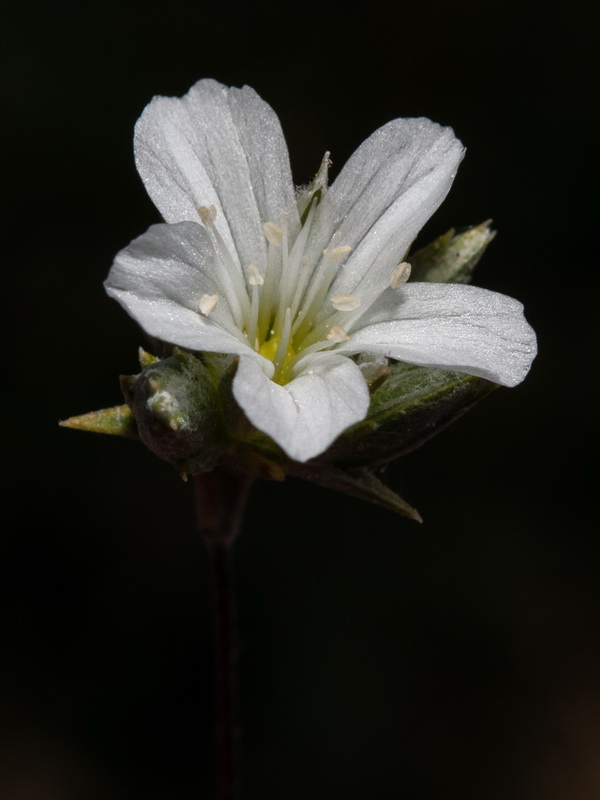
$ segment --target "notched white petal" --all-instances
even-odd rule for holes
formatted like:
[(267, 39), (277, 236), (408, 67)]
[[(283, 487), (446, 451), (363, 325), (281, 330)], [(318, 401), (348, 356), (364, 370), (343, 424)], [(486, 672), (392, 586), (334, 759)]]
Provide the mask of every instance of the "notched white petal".
[(484, 378), (506, 386), (515, 386), (524, 379), (537, 352), (535, 333), (524, 317), (522, 304), (510, 297), (477, 287), (458, 284), (413, 283), (405, 285), (398, 293), (384, 293), (369, 311), (364, 328), (353, 330), (352, 343), (340, 343), (337, 352), (355, 353), (364, 352), (378, 353), (408, 363), (457, 371)]
[(399, 119), (389, 123), (377, 131), (363, 143), (343, 168), (324, 199), (313, 243), (315, 248), (324, 246), (331, 229), (340, 229), (344, 243), (354, 248), (342, 272), (336, 278), (335, 291), (365, 294), (372, 289), (382, 290), (389, 285), (389, 274), (402, 258), (422, 226), (441, 203), (450, 187), (463, 153), (463, 147), (450, 130), (425, 119)]
[(260, 263), (265, 254), (265, 242), (260, 225), (263, 220), (275, 219), (282, 209), (292, 209), (289, 229), (295, 231), (299, 224), (295, 208), (295, 193), (285, 141), (277, 117), (271, 108), (250, 88), (237, 89), (224, 86), (212, 80), (201, 80), (193, 86), (185, 96), (178, 98), (156, 97), (145, 109), (136, 126), (134, 147), (137, 166), (148, 192), (167, 222), (198, 221), (198, 207), (214, 205), (219, 212), (214, 224), (238, 264)]
[(328, 353), (317, 357), (310, 357), (301, 373), (285, 386), (281, 386), (267, 379), (259, 365), (247, 358), (241, 357), (233, 385), (234, 397), (253, 425), (268, 435), (292, 458), (298, 461), (305, 461), (320, 454), (349, 426), (365, 418), (369, 403), (369, 391), (360, 370), (352, 360), (332, 353)]

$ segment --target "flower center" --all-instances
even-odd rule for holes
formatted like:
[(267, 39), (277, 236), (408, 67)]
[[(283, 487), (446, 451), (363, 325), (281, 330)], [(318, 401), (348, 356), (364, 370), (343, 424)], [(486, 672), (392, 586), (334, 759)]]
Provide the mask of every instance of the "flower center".
[[(289, 378), (290, 366), (297, 354), (292, 342), (290, 341), (282, 357), (278, 377), (278, 382), (282, 384), (287, 383)], [(257, 351), (261, 355), (274, 363), (282, 342), (279, 336), (273, 335), (268, 339), (264, 343), (258, 347)]]
[(279, 222), (268, 221), (262, 226), (267, 245), (267, 258), (262, 270), (255, 264), (246, 265), (245, 281), (215, 226), (216, 212), (214, 206), (199, 208), (199, 215), (211, 238), (217, 263), (215, 273), (235, 323), (235, 330), (225, 324), (224, 315), (219, 312), (219, 295), (203, 295), (199, 303), (200, 312), (226, 327), (238, 338), (242, 338), (261, 355), (273, 362), (275, 369), (273, 380), (281, 384), (287, 383), (293, 376), (293, 368), (301, 356), (307, 353), (327, 349), (349, 338), (344, 328), (339, 324), (341, 315), (360, 306), (360, 299), (351, 295), (336, 295), (331, 301), (331, 313), (317, 325), (317, 316), (323, 307), (331, 284), (342, 262), (351, 251), (351, 247), (341, 244), (339, 232), (333, 235), (329, 245), (312, 264), (306, 254), (307, 243), (320, 197), (314, 197), (303, 214), (301, 228), (291, 243), (288, 236), (287, 213), (282, 213)]
[[(267, 242), (266, 261), (261, 268), (254, 264), (245, 265), (245, 276), (240, 270), (215, 226), (216, 210), (213, 206), (199, 208), (198, 213), (212, 240), (215, 259), (215, 278), (230, 310), (230, 318), (219, 305), (220, 295), (203, 295), (199, 302), (200, 313), (210, 317), (274, 364), (273, 380), (283, 385), (293, 379), (296, 366), (305, 355), (329, 349), (351, 338), (348, 333), (351, 327), (379, 295), (379, 291), (361, 297), (351, 294), (337, 294), (326, 300), (333, 280), (352, 248), (340, 242), (341, 233), (334, 233), (327, 247), (316, 257), (307, 255), (309, 234), (316, 215), (320, 196), (315, 193), (303, 213), (300, 230), (291, 242), (288, 235), (288, 215), (283, 211), (278, 222), (268, 221), (263, 225), (263, 233)], [(407, 278), (398, 271), (408, 265), (403, 264), (393, 273), (390, 285), (394, 288)]]

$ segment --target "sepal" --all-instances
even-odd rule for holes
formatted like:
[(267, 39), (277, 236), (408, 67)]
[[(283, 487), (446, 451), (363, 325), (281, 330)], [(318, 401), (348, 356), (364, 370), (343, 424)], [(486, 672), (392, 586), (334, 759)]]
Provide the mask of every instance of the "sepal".
[(469, 283), (474, 270), (485, 250), (497, 233), (490, 229), (491, 219), (479, 225), (474, 226), (459, 234), (451, 229), (428, 245), (409, 256), (411, 267), (411, 281), (463, 283)]
[(94, 411), (59, 422), (60, 426), (83, 431), (113, 435), (128, 438), (138, 438), (137, 426), (132, 411), (128, 405), (121, 405), (110, 408)]
[(418, 511), (411, 506), (391, 489), (380, 481), (373, 473), (366, 469), (344, 470), (332, 465), (313, 462), (302, 463), (294, 462), (289, 466), (288, 471), (298, 477), (325, 487), (337, 490), (341, 492), (367, 501), (387, 509), (418, 522), (423, 521)]
[(160, 360), (159, 358), (151, 354), (146, 351), (141, 347), (139, 347), (138, 352), (138, 359), (142, 370), (154, 364)]
[(373, 392), (367, 417), (340, 436), (318, 461), (353, 467), (385, 463), (418, 447), (434, 436), (498, 386), (486, 380), (461, 373), (422, 367), (396, 362), (390, 365), (390, 372), (383, 384)]

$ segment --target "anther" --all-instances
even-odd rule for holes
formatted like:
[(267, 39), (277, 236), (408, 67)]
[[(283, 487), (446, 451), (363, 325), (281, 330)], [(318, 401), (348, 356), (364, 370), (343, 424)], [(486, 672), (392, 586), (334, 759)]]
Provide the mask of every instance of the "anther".
[(339, 294), (331, 297), (331, 302), (334, 308), (339, 311), (351, 311), (356, 309), (360, 306), (362, 301), (359, 297), (349, 294)]
[(395, 290), (408, 281), (411, 273), (411, 265), (407, 262), (401, 262), (392, 273), (390, 280), (390, 287)]
[(211, 295), (205, 294), (201, 296), (199, 303), (199, 308), (202, 314), (206, 316), (214, 312), (217, 307), (219, 300), (219, 295), (217, 294)]
[(217, 211), (214, 205), (208, 206), (200, 206), (198, 209), (198, 213), (204, 226), (208, 229), (212, 227), (215, 221), (217, 215)]
[(349, 341), (351, 337), (347, 333), (341, 326), (333, 326), (327, 335), (327, 340), (336, 343), (340, 343), (345, 341)]
[(263, 232), (268, 242), (273, 245), (278, 247), (282, 244), (283, 238), (283, 230), (280, 226), (273, 222), (266, 222), (263, 226)]
[(248, 281), (251, 286), (262, 286), (264, 283), (264, 279), (260, 272), (255, 264), (250, 264), (247, 269), (248, 277)]
[(352, 247), (348, 245), (341, 245), (334, 248), (328, 252), (329, 257), (335, 260), (341, 259), (348, 255), (352, 251)]

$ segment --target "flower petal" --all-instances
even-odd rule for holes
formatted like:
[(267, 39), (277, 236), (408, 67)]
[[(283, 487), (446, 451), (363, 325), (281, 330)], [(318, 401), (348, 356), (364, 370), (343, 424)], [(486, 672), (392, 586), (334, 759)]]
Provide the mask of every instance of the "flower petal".
[[(229, 307), (215, 276), (212, 246), (206, 232), (198, 223), (184, 222), (179, 224), (161, 224), (153, 226), (118, 254), (105, 283), (106, 292), (118, 301), (148, 334), (164, 341), (194, 350), (253, 355), (264, 362), (242, 339), (241, 334), (235, 335), (236, 327)], [(216, 311), (207, 318), (200, 313), (200, 300), (205, 295), (220, 295)]]
[(464, 153), (464, 147), (451, 130), (423, 118), (395, 120), (381, 127), (360, 146), (346, 164), (323, 200), (312, 248), (314, 257), (326, 246), (332, 233), (337, 230), (341, 232), (340, 244), (352, 246), (353, 251), (334, 282), (331, 292), (357, 294), (372, 287), (382, 288), (387, 284), (391, 271), (403, 258), (419, 230), (440, 204), (448, 192)]
[(241, 357), (233, 385), (234, 396), (252, 424), (272, 438), (293, 460), (305, 461), (318, 455), (326, 449), (344, 429), (365, 418), (369, 404), (369, 391), (358, 366), (348, 358), (330, 353), (307, 359), (302, 373), (284, 387), (270, 381), (255, 362)]
[(217, 209), (216, 226), (231, 251), (238, 254), (243, 268), (252, 263), (263, 263), (266, 250), (261, 226), (265, 221), (277, 220), (284, 209), (289, 213), (292, 232), (296, 230), (298, 221), (287, 147), (277, 117), (270, 107), (249, 87), (239, 89), (226, 87), (211, 79), (197, 82), (183, 98), (155, 97), (146, 108), (137, 123), (135, 131), (135, 153), (137, 167), (150, 196), (167, 222), (198, 221), (198, 207), (214, 205)]
[(337, 352), (364, 352), (379, 353), (407, 363), (453, 370), (481, 377), (508, 386), (514, 386), (524, 379), (537, 352), (535, 333), (524, 318), (522, 304), (510, 297), (476, 287), (456, 284), (417, 283), (405, 285), (400, 291), (389, 290), (371, 307), (366, 319), (360, 320), (365, 326), (352, 332), (351, 339), (335, 348)]

